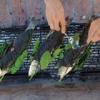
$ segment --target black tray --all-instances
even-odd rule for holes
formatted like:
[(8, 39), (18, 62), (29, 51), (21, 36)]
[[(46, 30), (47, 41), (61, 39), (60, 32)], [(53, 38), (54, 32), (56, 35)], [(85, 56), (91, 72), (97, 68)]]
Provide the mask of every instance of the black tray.
[[(76, 78), (78, 78), (84, 80), (90, 78), (98, 78), (100, 73), (100, 42), (93, 44), (92, 49), (92, 53), (90, 57), (85, 63), (83, 70), (80, 72), (71, 72), (68, 77), (65, 78), (65, 80), (69, 78), (71, 79)], [(5, 41), (9, 42), (13, 41), (14, 37), (15, 38), (25, 30), (26, 26), (22, 27), (17, 27), (4, 29), (0, 29), (0, 43), (4, 42)], [(32, 42), (31, 43), (28, 47), (29, 55), (30, 55), (32, 51), (31, 49), (34, 45), (34, 41), (35, 42), (37, 38), (40, 39), (41, 42), (43, 42), (50, 29), (49, 28), (46, 24), (45, 24), (41, 26), (37, 26), (35, 29), (35, 32), (32, 38)], [(56, 60), (54, 61), (49, 65), (48, 69), (44, 71), (39, 73), (35, 78), (53, 79), (57, 80), (58, 79), (57, 72), (58, 68), (54, 65), (57, 63)], [(85, 31), (83, 30), (87, 30), (88, 32), (88, 28), (87, 28), (85, 23), (71, 23), (68, 29), (67, 35), (71, 36), (75, 33), (81, 33)], [(9, 74), (6, 75), (6, 77), (13, 77), (17, 76), (25, 78), (27, 81), (28, 79), (27, 74), (29, 67), (29, 58), (28, 56), (25, 60), (25, 61), (22, 67), (19, 72), (15, 74), (17, 75), (13, 75), (13, 76)], [(64, 42), (65, 43), (67, 43), (68, 40), (65, 37)], [(27, 77), (22, 77), (25, 76)]]

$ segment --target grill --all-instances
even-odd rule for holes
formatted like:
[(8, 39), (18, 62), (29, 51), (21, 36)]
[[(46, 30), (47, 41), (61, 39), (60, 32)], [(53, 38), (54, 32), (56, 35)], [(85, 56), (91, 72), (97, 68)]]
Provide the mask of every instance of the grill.
[[(100, 42), (96, 43), (94, 43), (92, 47), (92, 53), (88, 60), (85, 63), (83, 70), (79, 72), (78, 71), (74, 72), (71, 72), (68, 77), (72, 78), (75, 77), (75, 78), (78, 77), (82, 78), (84, 76), (90, 75), (90, 77), (92, 77), (91, 74), (97, 76), (100, 72)], [(28, 47), (27, 50), (28, 48), (29, 55), (27, 57), (24, 62), (22, 67), (21, 68), (16, 74), (17, 75), (26, 75), (28, 71), (29, 67), (29, 56), (30, 54), (31, 56), (32, 50), (33, 45), (34, 47), (34, 41), (35, 43), (36, 39), (40, 39), (41, 43), (45, 40), (45, 38), (49, 31), (49, 27), (45, 24), (41, 26), (37, 26), (33, 35), (31, 43)], [(18, 28), (6, 29), (1, 29), (0, 32), (0, 44), (1, 44), (6, 41), (7, 42), (9, 43), (13, 41), (17, 36), (23, 32), (24, 32), (25, 27), (16, 27)], [(57, 65), (57, 60), (54, 61), (50, 64), (49, 65), (48, 69), (45, 69), (47, 70), (40, 72), (37, 76), (36, 74), (36, 78), (53, 78), (57, 79), (58, 78), (57, 73), (58, 69), (56, 65)], [(84, 32), (84, 28), (86, 30), (88, 30), (85, 24), (86, 23), (71, 23), (68, 29), (67, 35), (71, 36), (76, 33), (80, 33)], [(68, 42), (67, 38), (65, 38), (64, 41), (64, 43), (67, 43)]]

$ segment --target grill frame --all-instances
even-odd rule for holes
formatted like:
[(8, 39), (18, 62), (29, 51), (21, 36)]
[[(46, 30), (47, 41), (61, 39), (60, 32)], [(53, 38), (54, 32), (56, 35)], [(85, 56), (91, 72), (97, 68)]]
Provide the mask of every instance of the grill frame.
[[(77, 78), (82, 79), (92, 78), (92, 75), (94, 78), (98, 78), (98, 74), (100, 74), (100, 68), (97, 68), (99, 67), (100, 67), (98, 63), (98, 65), (96, 69), (94, 66), (95, 66), (95, 65), (91, 67), (90, 68), (88, 64), (85, 66), (88, 66), (81, 71), (80, 72), (76, 71), (78, 72), (71, 72), (65, 79), (65, 80), (70, 78), (71, 79)], [(54, 66), (56, 62), (54, 61), (52, 65), (48, 65), (50, 66), (48, 67), (52, 69), (48, 69), (37, 74), (34, 78), (38, 79), (39, 78), (44, 78), (48, 79), (52, 78), (54, 79), (58, 79), (57, 75), (56, 77), (57, 72), (57, 69), (54, 69)], [(43, 42), (45, 39), (46, 35), (49, 31), (49, 27), (45, 24), (41, 26), (37, 26), (35, 29), (35, 33), (33, 34), (37, 33), (36, 34), (35, 36), (34, 34), (32, 40), (35, 41), (34, 39), (38, 39), (37, 38), (41, 40), (39, 41)], [(10, 38), (11, 42), (14, 38), (14, 36), (13, 35), (17, 35), (24, 31), (26, 27), (27, 26), (23, 26), (23, 27), (10, 28), (6, 29), (0, 29), (0, 33), (1, 31), (0, 37), (1, 35), (2, 34), (6, 36), (6, 35), (10, 35)], [(71, 25), (69, 26), (67, 34), (70, 36), (72, 36), (73, 32), (75, 33), (78, 32), (78, 34), (80, 29), (81, 33), (83, 31), (81, 25), (85, 25), (87, 23), (71, 23)], [(100, 46), (99, 48), (100, 42), (96, 43), (95, 43), (93, 47), (92, 45), (92, 50), (94, 50), (94, 54), (100, 57)], [(26, 76), (27, 74), (28, 73), (24, 71), (24, 72), (19, 71), (16, 75), (7, 74), (7, 76), (13, 76), (11, 77), (15, 76), (13, 77), (18, 76), (23, 76), (25, 75)], [(64, 39), (64, 43), (67, 43), (67, 39)], [(94, 56), (95, 55), (90, 56), (93, 58), (91, 58), (93, 61)], [(30, 45), (28, 48), (28, 51), (30, 51)], [(95, 50), (96, 50), (96, 48), (98, 52), (97, 54)], [(26, 65), (24, 62), (24, 66), (27, 66), (29, 65)], [(14, 33), (12, 34), (11, 33), (12, 31)], [(34, 45), (34, 43), (30, 44), (33, 45)], [(52, 72), (53, 73), (55, 74), (53, 76)], [(100, 59), (98, 60), (99, 62), (100, 60)], [(26, 69), (27, 71), (29, 70), (27, 69)], [(50, 74), (47, 73), (50, 72)], [(82, 27), (85, 28), (87, 27)], [(43, 32), (45, 31), (46, 33)], [(56, 70), (56, 73), (53, 72), (55, 72)], [(0, 40), (1, 42), (1, 38)], [(8, 39), (9, 41), (9, 38)], [(31, 52), (30, 53), (31, 55)], [(89, 60), (88, 61), (89, 63)], [(100, 80), (100, 77), (99, 78)]]

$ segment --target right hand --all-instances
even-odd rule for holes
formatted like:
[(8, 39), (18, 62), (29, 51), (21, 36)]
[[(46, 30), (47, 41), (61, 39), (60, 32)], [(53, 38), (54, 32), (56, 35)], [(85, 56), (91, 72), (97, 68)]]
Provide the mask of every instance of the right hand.
[(51, 30), (62, 31), (60, 32), (65, 33), (66, 29), (65, 22), (64, 14), (64, 10), (63, 6), (61, 2), (61, 0), (44, 0), (46, 5), (46, 10), (45, 10), (48, 23), (51, 29)]
[(91, 42), (89, 41), (96, 42), (100, 41), (100, 18), (95, 20), (91, 23), (91, 24), (88, 35), (87, 43)]

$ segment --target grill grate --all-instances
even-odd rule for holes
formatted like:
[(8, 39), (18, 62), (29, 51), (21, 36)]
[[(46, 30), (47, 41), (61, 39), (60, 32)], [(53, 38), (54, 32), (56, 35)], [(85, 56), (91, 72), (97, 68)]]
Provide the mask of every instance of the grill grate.
[[(32, 47), (34, 46), (34, 41), (35, 43), (36, 39), (40, 39), (41, 43), (42, 42), (46, 39), (45, 38), (49, 31), (48, 27), (44, 26), (40, 27), (37, 27), (34, 34), (33, 35), (31, 43), (28, 47), (27, 50), (28, 48), (29, 53), (28, 57), (24, 59), (26, 60), (25, 61), (21, 69), (17, 74), (17, 75), (20, 74), (24, 74), (28, 72), (29, 66), (29, 55), (31, 55), (32, 51)], [(85, 63), (84, 67), (83, 72), (87, 72), (87, 73), (91, 71), (100, 71), (100, 42), (93, 44), (92, 49), (92, 53), (89, 59), (87, 59), (87, 61)], [(7, 42), (9, 43), (13, 41), (18, 35), (19, 34), (23, 32), (23, 30), (15, 31), (17, 30), (13, 31), (5, 30), (1, 30), (0, 35), (0, 44), (6, 41)], [(74, 23), (70, 24), (70, 25), (68, 29), (68, 33), (66, 33), (70, 36), (71, 36), (75, 33), (82, 33), (84, 29), (85, 27), (86, 29), (84, 22), (83, 24), (81, 23), (82, 24), (78, 23)], [(57, 77), (57, 70), (58, 70), (57, 66), (54, 65), (58, 65), (57, 64), (56, 60), (54, 61), (50, 64), (49, 65), (48, 69), (43, 72), (44, 73), (46, 73), (53, 78)], [(65, 37), (64, 42), (65, 43), (69, 42), (68, 41)]]

